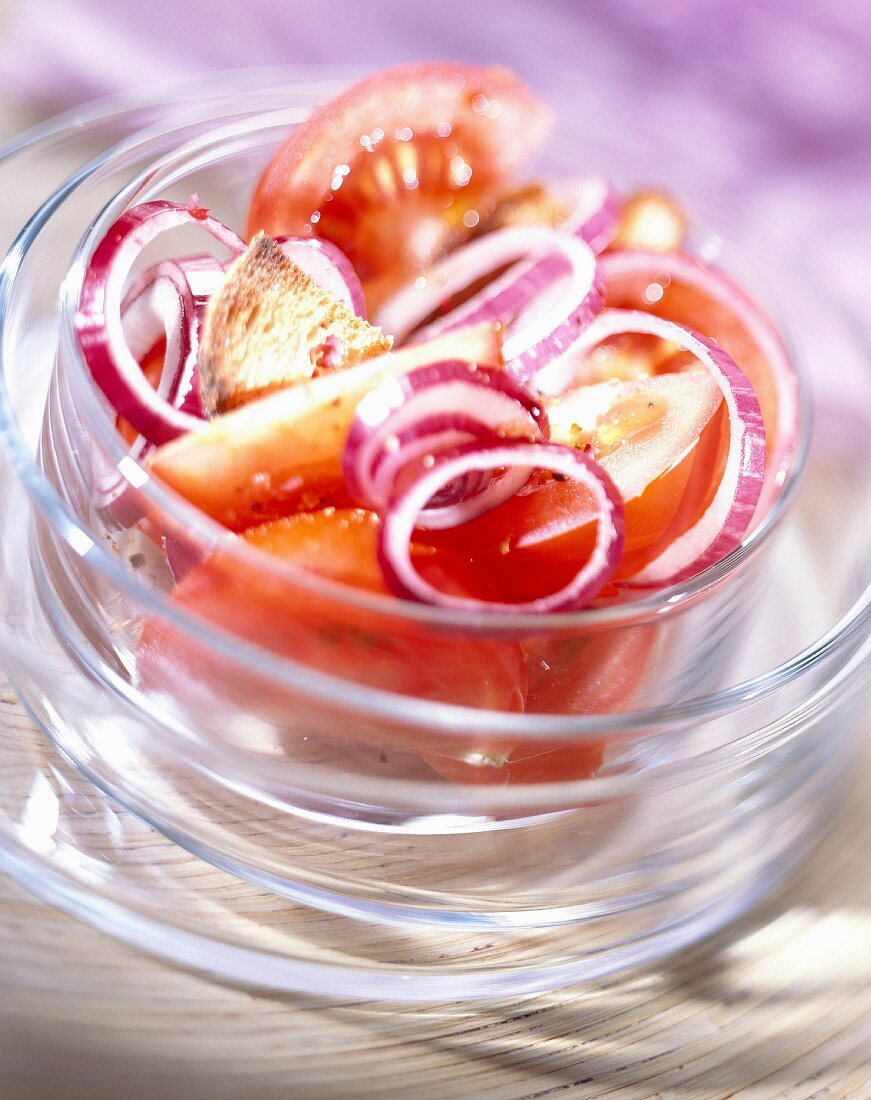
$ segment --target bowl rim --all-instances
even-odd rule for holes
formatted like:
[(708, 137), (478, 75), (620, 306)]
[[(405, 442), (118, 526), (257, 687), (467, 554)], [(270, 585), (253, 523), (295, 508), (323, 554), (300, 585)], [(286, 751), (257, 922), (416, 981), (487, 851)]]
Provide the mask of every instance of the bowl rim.
[[(762, 674), (719, 691), (673, 705), (601, 716), (514, 715), (452, 704), (427, 702), (425, 719), (418, 699), (350, 681), (304, 666), (243, 641), (183, 612), (124, 568), (112, 553), (102, 547), (70, 512), (39, 469), (19, 429), (4, 381), (0, 378), (0, 437), (28, 494), (71, 549), (138, 604), (232, 660), (249, 664), (311, 697), (333, 699), (339, 686), (348, 709), (437, 728), (510, 731), (525, 736), (599, 736), (612, 730), (652, 728), (719, 715), (773, 693), (834, 654), (860, 632), (871, 615), (871, 584), (827, 631), (799, 653)], [(348, 588), (305, 575), (310, 590), (340, 598), (343, 605), (388, 613), (405, 619), (456, 628), (458, 618), (463, 632), (478, 630), (492, 635), (494, 624), (502, 631), (536, 634), (573, 627), (631, 625), (649, 607), (655, 617), (673, 612), (706, 592), (750, 557), (782, 519), (796, 491), (799, 473), (808, 449), (808, 432), (804, 432), (793, 468), (774, 508), (740, 547), (685, 586), (666, 590), (651, 600), (607, 608), (543, 616), (500, 616), (500, 623), (469, 623), (469, 616), (378, 597), (348, 600)], [(116, 143), (77, 170), (41, 204), (14, 241), (0, 269), (0, 349), (4, 338), (7, 312), (17, 273), (32, 243), (69, 196), (115, 158), (165, 135), (167, 122), (163, 120)], [(82, 112), (76, 111), (36, 127), (0, 150), (0, 161), (73, 128), (83, 131)], [(202, 525), (202, 514), (160, 485), (155, 487), (157, 501), (165, 493), (169, 511), (188, 524), (192, 516)], [(242, 70), (255, 86), (253, 94), (273, 89), (276, 70)], [(87, 117), (94, 121), (123, 111), (115, 98), (95, 107)], [(98, 218), (84, 236), (77, 253), (79, 267), (101, 223)], [(135, 179), (104, 207), (103, 217), (140, 182)], [(137, 102), (177, 104), (166, 91), (162, 96), (140, 96)], [(800, 386), (802, 419), (807, 423), (809, 400), (807, 385)], [(215, 139), (214, 129), (188, 143), (195, 148)], [(222, 95), (208, 100), (210, 113), (224, 98), (227, 82), (222, 82)], [(203, 86), (216, 86), (221, 74), (211, 74)], [(112, 443), (121, 455), (127, 455), (113, 431)], [(66, 337), (71, 338), (71, 315), (65, 314)], [(66, 280), (64, 293), (69, 296), (74, 281)], [(295, 70), (277, 70), (287, 80)], [(208, 521), (223, 538), (226, 530)], [(257, 82), (270, 74), (262, 88)], [(179, 158), (178, 148), (168, 158)]]

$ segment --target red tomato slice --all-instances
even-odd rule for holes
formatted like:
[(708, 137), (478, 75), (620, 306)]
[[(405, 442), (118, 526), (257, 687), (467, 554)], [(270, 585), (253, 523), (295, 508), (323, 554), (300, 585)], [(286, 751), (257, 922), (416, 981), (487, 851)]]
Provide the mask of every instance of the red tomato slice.
[[(688, 254), (633, 251), (609, 256), (606, 303), (609, 307), (639, 309), (687, 326), (716, 342), (731, 356), (750, 381), (758, 397), (765, 427), (768, 474), (764, 500), (773, 495), (793, 457), (799, 412), (796, 377), (776, 328), (762, 311), (723, 271)], [(652, 360), (651, 370), (662, 369)]]
[(589, 442), (594, 455), (617, 485), (626, 503), (627, 536), (622, 560), (614, 580), (630, 577), (701, 516), (716, 490), (728, 448), (728, 422), (721, 392), (708, 372), (698, 368), (673, 374), (659, 375), (636, 382), (613, 382), (581, 387), (564, 395), (549, 407), (552, 438), (567, 443)]
[(653, 653), (656, 636), (655, 623), (606, 629), (579, 637), (535, 639), (524, 643), (527, 660), (528, 685), (527, 710), (533, 713), (592, 715), (624, 711), (631, 705), (648, 670)]
[[(703, 511), (714, 492), (728, 440), (727, 423), (719, 390), (706, 372), (697, 370), (631, 382), (607, 382), (574, 390), (549, 407), (553, 439), (569, 445), (588, 445), (625, 496), (626, 545), (615, 581), (631, 576), (656, 555), (665, 543), (687, 528)], [(536, 598), (565, 585), (592, 550), (595, 532), (593, 505), (583, 485), (541, 476), (503, 505), (460, 527), (440, 532), (420, 533), (419, 537), (456, 555), (465, 555), (484, 568), (506, 601), (515, 602)]]
[(566, 781), (589, 778), (601, 767), (604, 758), (605, 742), (597, 739), (577, 742), (541, 741), (520, 753), (516, 749), (509, 759), (507, 766), (509, 784), (521, 783), (528, 784)]
[(366, 77), (315, 111), (309, 120), (296, 128), (268, 166), (257, 187), (249, 214), (248, 233), (318, 235), (339, 245), (363, 279), (369, 305), (374, 308), (394, 288), (464, 238), (488, 210), (488, 197), (496, 181), (513, 171), (541, 145), (551, 125), (551, 112), (511, 71), (450, 62), (408, 64)]
[[(527, 659), (528, 685), (527, 710), (531, 713), (593, 715), (624, 711), (630, 707), (648, 671), (653, 653), (657, 629), (655, 623), (638, 626), (618, 628), (580, 637), (531, 639), (524, 644)], [(603, 762), (606, 744), (603, 738), (572, 742), (542, 741), (515, 750), (508, 760), (509, 782), (533, 783), (586, 778), (596, 772)]]
[(485, 323), (447, 333), (426, 343), (409, 346), (349, 368), (289, 386), (204, 423), (202, 427), (156, 449), (149, 461), (151, 470), (179, 494), (218, 521), (237, 531), (290, 512), (346, 502), (341, 466), (342, 452), (360, 399), (384, 379), (440, 359), (455, 359), (485, 365), (501, 364), (501, 336), (498, 325)]
[[(658, 628), (655, 623), (609, 630), (581, 637), (533, 639), (525, 642), (528, 682), (527, 712), (532, 713), (571, 715), (595, 715), (629, 710), (650, 667)], [(583, 779), (592, 776), (603, 764), (606, 745), (604, 738), (574, 741), (544, 740), (527, 743), (514, 749), (503, 766), (494, 773), (458, 760), (427, 755), (426, 759), (443, 774), (461, 783), (492, 782), (529, 784)]]
[[(220, 551), (188, 573), (172, 594), (173, 603), (210, 624), (312, 668), (340, 674), (344, 679), (423, 700), (435, 700), (491, 710), (522, 711), (526, 687), (525, 659), (519, 643), (453, 636), (316, 595), (306, 596), (254, 562), (245, 569)], [(279, 725), (306, 713), (304, 704), (273, 683), (240, 672), (163, 621), (146, 622), (137, 653), (138, 682), (146, 690), (170, 695), (197, 712), (208, 706), (254, 714)], [(247, 543), (301, 569), (372, 592), (387, 593), (377, 558), (377, 516), (359, 509), (331, 510), (300, 514), (245, 532)], [(460, 760), (478, 760), (474, 779), (499, 783), (498, 766), (512, 747), (502, 739), (483, 743), (461, 733), (445, 740), (400, 728), (388, 733), (339, 716), (328, 722), (319, 716), (317, 736)], [(436, 585), (448, 591), (492, 600), (494, 591), (478, 568), (428, 546), (416, 551), (417, 567)]]

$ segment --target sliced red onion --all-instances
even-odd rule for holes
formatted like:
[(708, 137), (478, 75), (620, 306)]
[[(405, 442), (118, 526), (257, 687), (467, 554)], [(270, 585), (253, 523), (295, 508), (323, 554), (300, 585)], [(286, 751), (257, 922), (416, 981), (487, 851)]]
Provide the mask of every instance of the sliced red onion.
[[(198, 347), (209, 301), (222, 284), (231, 261), (222, 262), (210, 254), (203, 254), (180, 258), (176, 262), (185, 274), (194, 297), (196, 313), (196, 330)], [(206, 419), (200, 396), (198, 361), (194, 359), (189, 387), (182, 401), (176, 405), (182, 411), (201, 418)]]
[[(177, 407), (182, 407), (185, 401), (190, 402), (189, 413), (203, 417), (195, 385), (196, 358), (198, 343), (196, 304), (181, 263), (162, 261), (139, 275), (126, 292), (121, 308), (123, 331), (130, 352), (139, 364), (161, 339), (165, 339), (165, 350), (161, 374), (156, 390), (159, 396)], [(144, 513), (138, 490), (118, 468), (97, 479), (96, 503), (106, 521), (119, 528), (127, 528), (140, 521)], [(154, 445), (140, 435), (129, 448), (129, 457), (136, 463), (144, 462)]]
[(750, 527), (762, 490), (766, 462), (765, 429), (757, 396), (748, 379), (729, 356), (715, 344), (681, 325), (640, 311), (607, 309), (593, 321), (573, 347), (573, 353), (590, 352), (599, 343), (615, 335), (644, 334), (659, 337), (694, 355), (711, 374), (723, 394), (729, 417), (730, 441), (723, 474), (713, 499), (704, 513), (690, 529), (672, 541), (661, 554), (627, 583), (642, 586), (662, 586), (676, 583), (698, 573), (721, 559), (739, 545)]
[(223, 282), (229, 264), (222, 262), (211, 254), (205, 253), (180, 258), (175, 261), (184, 273), (191, 291), (198, 306), (203, 306)]
[[(330, 242), (316, 238), (276, 237), (276, 241), (284, 254), (321, 286), (359, 316), (365, 319), (365, 303), (361, 283), (351, 263), (340, 249)], [(200, 254), (177, 259), (177, 263), (187, 277), (192, 293), (199, 304), (204, 304), (220, 286), (232, 261), (223, 263), (210, 254)]]
[(319, 286), (328, 291), (359, 317), (366, 319), (365, 301), (361, 282), (351, 263), (340, 249), (330, 242), (316, 238), (278, 237), (277, 242), (286, 256), (311, 277)]
[[(417, 421), (409, 428), (383, 438), (380, 452), (374, 456), (371, 469), (371, 500), (380, 502), (381, 510), (425, 469), (434, 464), (435, 456), (453, 451), (470, 442), (485, 439), (492, 442), (502, 441), (496, 433), (488, 433), (478, 420), (454, 412), (424, 418)], [(491, 479), (484, 474), (471, 474), (444, 488), (430, 503), (430, 507), (449, 505), (466, 500), (481, 492), (488, 486)]]
[(198, 348), (198, 327), (196, 303), (185, 273), (180, 265), (172, 261), (163, 261), (144, 272), (133, 284), (125, 295), (121, 308), (123, 333), (130, 353), (139, 364), (161, 337), (165, 337), (166, 347), (162, 372), (156, 390), (158, 396), (176, 408), (181, 406), (191, 389)]
[(641, 250), (619, 250), (601, 257), (601, 270), (606, 282), (618, 282), (622, 279), (649, 277), (651, 285), (656, 288), (663, 277), (697, 290), (735, 316), (761, 350), (775, 384), (778, 396), (776, 438), (768, 443), (771, 451), (765, 485), (760, 499), (759, 512), (765, 511), (777, 495), (793, 462), (799, 435), (800, 410), (797, 376), (788, 352), (774, 324), (753, 300), (722, 269), (684, 252), (656, 252)]
[(590, 176), (582, 179), (567, 189), (557, 192), (557, 197), (565, 199), (572, 210), (563, 227), (585, 241), (595, 253), (599, 254), (612, 242), (619, 228), (623, 204), (623, 198), (606, 177)]
[(529, 262), (509, 269), (472, 298), (414, 335), (416, 340), (429, 339), (442, 332), (488, 320), (504, 324), (508, 330), (503, 349), (507, 369), (524, 381), (566, 348), (602, 307), (602, 285), (597, 273), (596, 258), (589, 245), (578, 237), (543, 226), (510, 227), (490, 233), (454, 251), (384, 304), (376, 322), (400, 342), (447, 301), (480, 278), (522, 259)]
[[(452, 456), (441, 459), (394, 501), (383, 518), (379, 534), (379, 558), (388, 585), (400, 596), (459, 611), (509, 613), (543, 613), (579, 608), (590, 602), (611, 579), (620, 561), (625, 537), (623, 503), (620, 494), (607, 474), (588, 454), (557, 444), (513, 441), (489, 446), (471, 445)], [(444, 486), (472, 472), (498, 470), (523, 472), (524, 480), (536, 469), (550, 470), (588, 486), (597, 507), (596, 540), (591, 554), (568, 584), (553, 594), (523, 603), (507, 604), (449, 595), (433, 587), (415, 569), (411, 555), (411, 541), (430, 500)]]
[[(545, 411), (528, 390), (505, 373), (456, 360), (428, 364), (404, 375), (389, 378), (360, 400), (342, 458), (346, 485), (351, 494), (370, 508), (383, 513), (404, 484), (443, 454), (469, 442), (494, 444), (509, 436), (521, 435), (530, 440), (546, 439), (549, 431)], [(420, 525), (432, 528), (456, 526), (513, 495), (527, 480), (515, 471), (497, 478), (471, 476), (441, 488), (421, 514)]]
[[(140, 362), (161, 336), (166, 335), (167, 350), (163, 374), (156, 393), (181, 412), (202, 419), (204, 415), (199, 394), (197, 356), (200, 335), (208, 302), (223, 281), (231, 261), (224, 263), (211, 254), (204, 253), (163, 262), (143, 272), (125, 294), (122, 312), (124, 332), (132, 355)], [(360, 316), (364, 316), (362, 288), (349, 262), (339, 249), (327, 242), (297, 238), (278, 238), (282, 251), (317, 282)], [(183, 332), (183, 346), (178, 346)]]
[(175, 408), (149, 385), (126, 341), (121, 316), (122, 293), (132, 265), (147, 244), (163, 232), (181, 225), (199, 225), (235, 254), (243, 252), (246, 245), (233, 231), (198, 208), (162, 201), (153, 201), (132, 208), (121, 215), (97, 246), (85, 273), (75, 323), (78, 340), (85, 360), (95, 381), (117, 412), (151, 443), (161, 444), (197, 427), (201, 422), (197, 417)]

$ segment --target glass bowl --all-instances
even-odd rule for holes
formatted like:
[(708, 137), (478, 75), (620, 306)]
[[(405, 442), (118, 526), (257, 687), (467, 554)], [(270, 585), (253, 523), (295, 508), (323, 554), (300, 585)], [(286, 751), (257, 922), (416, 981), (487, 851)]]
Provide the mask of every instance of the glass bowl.
[[(16, 782), (0, 798), (0, 860), (32, 887), (115, 933), (179, 962), (249, 984), (343, 995), (418, 998), (506, 994), (586, 980), (655, 959), (721, 925), (774, 885), (820, 831), (849, 761), (868, 668), (868, 431), (858, 432), (851, 463), (834, 465), (824, 445), (815, 450), (802, 488), (795, 464), (776, 508), (736, 552), (685, 586), (629, 603), (547, 618), (477, 619), (355, 593), (256, 558), (130, 462), (72, 341), (71, 316), (88, 251), (125, 206), (150, 198), (200, 195), (218, 217), (239, 229), (256, 175), (285, 134), (332, 86), (326, 74), (234, 74), (51, 126), (14, 146), (0, 168), (10, 182), (85, 145), (114, 142), (53, 189), (16, 238), (0, 273), (4, 541), (2, 658), (16, 691), (46, 739), (5, 747)], [(194, 614), (171, 598), (172, 580), (154, 538), (168, 538), (188, 562), (217, 561), (234, 602), (256, 603), (259, 629), (275, 605), (290, 626), (279, 648), (236, 637), (205, 607)], [(860, 379), (857, 408), (871, 409), (866, 352), (814, 290), (794, 285), (780, 293), (779, 319), (794, 343), (825, 332), (826, 344), (808, 354), (833, 354)], [(715, 234), (700, 228), (697, 245), (723, 262), (766, 303), (780, 275), (745, 261)], [(621, 181), (662, 175), (666, 167), (634, 146), (589, 154), (590, 166)], [(511, 710), (518, 661), (535, 680), (533, 710)], [(549, 153), (551, 171), (579, 160), (576, 148), (557, 139)], [(532, 762), (504, 783), (507, 750)], [(136, 857), (148, 835), (160, 856), (154, 865)]]

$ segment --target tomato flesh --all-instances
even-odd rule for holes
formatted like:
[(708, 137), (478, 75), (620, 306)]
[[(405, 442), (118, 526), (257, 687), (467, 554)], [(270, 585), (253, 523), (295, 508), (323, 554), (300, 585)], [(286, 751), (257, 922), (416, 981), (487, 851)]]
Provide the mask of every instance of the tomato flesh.
[(678, 249), (686, 233), (686, 218), (680, 205), (670, 196), (662, 192), (651, 190), (643, 190), (630, 195), (624, 203), (617, 232), (610, 247), (619, 248), (645, 249), (664, 252)]
[(244, 405), (157, 449), (149, 459), (151, 470), (173, 489), (212, 518), (237, 531), (294, 511), (348, 502), (342, 476), (342, 452), (360, 399), (388, 376), (401, 374), (440, 358), (497, 366), (501, 361), (501, 336), (496, 325), (486, 323), (448, 333), (427, 343), (410, 346), (359, 365), (302, 382)]
[[(525, 642), (528, 682), (527, 711), (531, 713), (589, 715), (613, 713), (629, 709), (650, 666), (655, 646), (656, 626), (648, 625), (616, 628), (577, 637), (536, 639)], [(595, 773), (603, 763), (606, 745), (604, 738), (592, 738), (570, 742), (551, 740), (538, 741), (515, 751), (509, 759), (509, 782), (535, 783), (587, 778)]]
[[(720, 393), (706, 372), (698, 371), (628, 383), (607, 383), (582, 389), (551, 408), (552, 439), (569, 445), (588, 446), (622, 492), (625, 504), (626, 544), (614, 581), (624, 580), (645, 566), (669, 540), (688, 528), (701, 515), (715, 491), (728, 442), (728, 423)], [(549, 594), (567, 583), (590, 554), (595, 540), (595, 509), (589, 491), (581, 484), (540, 474), (509, 501), (465, 524), (445, 531), (421, 533), (419, 537), (456, 555), (465, 555), (484, 568), (507, 602), (521, 602)]]
[[(711, 287), (721, 286), (718, 297), (696, 284), (705, 277), (705, 265), (689, 254), (658, 255), (654, 252), (639, 252), (637, 257), (650, 261), (646, 273), (623, 273), (607, 280), (606, 303), (608, 307), (643, 310), (656, 316), (688, 326), (722, 347), (749, 379), (759, 401), (766, 433), (766, 453), (769, 470), (778, 465), (783, 436), (793, 432), (797, 411), (794, 376), (779, 378), (772, 369), (770, 354), (784, 355), (780, 339), (769, 321), (748, 300), (747, 311), (759, 319), (754, 329), (732, 309), (731, 295), (737, 303), (747, 298), (743, 292), (734, 287), (723, 272), (717, 270)], [(648, 361), (651, 374), (674, 367), (674, 360), (669, 364), (669, 347), (661, 342)], [(657, 343), (649, 338), (648, 348), (655, 348)]]
[(530, 713), (592, 715), (624, 711), (630, 706), (648, 670), (655, 649), (656, 628), (652, 623), (634, 626), (616, 627), (578, 636), (533, 639), (524, 643), (527, 660), (528, 691), (527, 709)]
[[(566, 715), (601, 715), (629, 710), (651, 668), (656, 646), (657, 628), (656, 624), (644, 624), (567, 637), (546, 637), (524, 641), (523, 646), (527, 661), (528, 689), (526, 707), (528, 713)], [(530, 784), (586, 779), (594, 775), (605, 761), (606, 738), (594, 736), (570, 741), (547, 739), (532, 741), (515, 747), (502, 766), (488, 773), (461, 760), (426, 756), (427, 760), (442, 773), (457, 782), (468, 783), (487, 781), (491, 783)]]
[(384, 140), (377, 149), (355, 162), (339, 189), (326, 195), (317, 214), (317, 235), (337, 244), (349, 258), (362, 281), (369, 307), (375, 310), (387, 295), (415, 272), (429, 268), (439, 257), (469, 237), (468, 222), (475, 220), (471, 212), (486, 202), (487, 179), (468, 176), (469, 166), (454, 142), (425, 134), (412, 141)]
[(368, 303), (373, 309), (396, 287), (466, 237), (491, 208), (493, 184), (512, 171), (540, 145), (550, 128), (550, 110), (510, 71), (448, 62), (404, 65), (367, 77), (324, 105), (292, 133), (263, 174), (251, 204), (248, 225), (250, 234), (262, 229), (269, 234), (318, 235), (344, 249), (363, 280)]
[[(313, 669), (334, 673), (346, 680), (416, 698), (506, 712), (523, 710), (526, 685), (526, 662), (519, 643), (450, 636), (312, 593), (302, 592), (253, 560), (243, 564), (219, 551), (185, 576), (172, 595), (173, 604), (225, 631)], [(207, 705), (259, 715), (280, 725), (301, 708), (291, 693), (269, 681), (236, 671), (232, 663), (206, 650), (164, 621), (146, 622), (137, 652), (138, 680), (145, 690), (165, 692), (199, 710)], [(250, 530), (242, 536), (247, 544), (292, 566), (362, 590), (387, 594), (377, 557), (378, 517), (360, 509), (329, 510), (299, 514)], [(461, 733), (445, 738), (397, 728), (395, 735), (338, 720), (320, 731), (324, 736), (384, 748), (397, 747), (432, 760), (478, 761), (474, 781), (500, 782), (499, 768), (513, 746), (503, 739), (477, 740)], [(417, 567), (434, 585), (452, 593), (492, 599), (495, 592), (479, 569), (428, 546), (414, 550)]]

